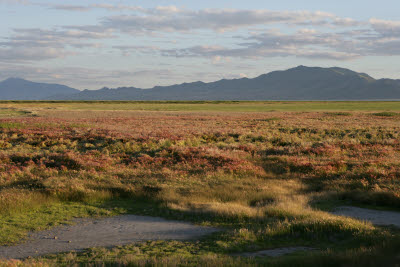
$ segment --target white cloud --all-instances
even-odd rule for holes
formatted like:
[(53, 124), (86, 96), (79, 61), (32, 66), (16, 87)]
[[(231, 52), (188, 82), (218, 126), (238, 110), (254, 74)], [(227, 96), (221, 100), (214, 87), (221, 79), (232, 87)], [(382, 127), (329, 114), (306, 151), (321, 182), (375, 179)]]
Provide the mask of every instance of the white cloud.
[(176, 31), (181, 32), (205, 29), (220, 31), (234, 30), (251, 26), (276, 24), (276, 23), (292, 25), (320, 25), (329, 24), (333, 25), (344, 19), (339, 18), (332, 14), (323, 12), (297, 11), (281, 11), (259, 10), (216, 9), (190, 10), (180, 9), (173, 7), (161, 8), (157, 8), (141, 10), (139, 14), (127, 15), (109, 16), (104, 19), (99, 26), (107, 28), (118, 29), (121, 31), (131, 33), (144, 31), (146, 32), (161, 31), (166, 32)]
[(81, 30), (46, 30), (35, 28), (27, 29), (14, 29), (14, 35), (4, 39), (4, 41), (0, 42), (0, 61), (34, 61), (58, 58), (62, 58), (69, 55), (75, 55), (78, 53), (69, 48), (97, 48), (102, 47), (102, 44), (98, 42), (90, 42), (93, 40), (98, 40), (108, 38), (113, 38), (112, 31), (98, 32), (89, 32)]
[(51, 9), (69, 11), (75, 11), (84, 12), (89, 11), (95, 9), (104, 9), (110, 11), (134, 11), (143, 10), (143, 8), (137, 6), (133, 6), (117, 4), (110, 4), (102, 3), (102, 4), (80, 5), (58, 4), (40, 4), (48, 7)]
[(354, 49), (355, 45), (352, 40), (347, 40), (339, 34), (331, 33), (327, 34), (318, 32), (313, 29), (301, 29), (297, 32), (292, 34), (284, 34), (279, 31), (273, 30), (262, 33), (257, 33), (247, 37), (240, 37), (246, 42), (237, 43), (235, 47), (212, 46), (204, 45), (199, 45), (181, 49), (166, 49), (162, 50), (163, 56), (188, 57), (208, 57), (213, 59), (223, 57), (234, 57), (255, 59), (269, 57), (281, 57), (292, 56), (308, 58), (316, 58), (340, 60), (347, 60), (362, 56)]
[(136, 45), (115, 45), (111, 47), (118, 50), (120, 50), (122, 54), (126, 56), (131, 54), (132, 53), (152, 53), (160, 51), (160, 47), (156, 46), (152, 46)]
[(369, 20), (369, 21), (372, 27), (375, 31), (383, 36), (393, 36), (399, 38), (400, 36), (400, 21), (394, 21), (382, 20), (373, 18)]

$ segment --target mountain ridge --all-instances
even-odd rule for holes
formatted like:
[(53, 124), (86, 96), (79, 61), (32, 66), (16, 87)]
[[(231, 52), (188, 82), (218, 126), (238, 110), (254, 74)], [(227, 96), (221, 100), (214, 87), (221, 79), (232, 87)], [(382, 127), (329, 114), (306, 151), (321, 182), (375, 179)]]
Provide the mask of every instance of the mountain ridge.
[(360, 73), (349, 69), (337, 67), (326, 68), (318, 67), (307, 67), (301, 65), (292, 69), (274, 71), (251, 78), (224, 79), (212, 82), (197, 81), (166, 86), (157, 86), (147, 89), (143, 89), (135, 87), (121, 87), (113, 89), (106, 87), (96, 90), (71, 91), (67, 93), (54, 93), (41, 99), (46, 100), (400, 100), (400, 80), (388, 79), (376, 79), (365, 73)]

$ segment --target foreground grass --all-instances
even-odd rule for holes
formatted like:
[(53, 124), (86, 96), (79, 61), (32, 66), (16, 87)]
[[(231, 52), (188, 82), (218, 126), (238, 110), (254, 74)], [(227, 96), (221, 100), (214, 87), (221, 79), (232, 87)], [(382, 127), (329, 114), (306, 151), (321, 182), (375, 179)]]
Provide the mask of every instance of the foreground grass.
[[(28, 231), (45, 229), (54, 225), (71, 222), (74, 217), (101, 216), (130, 213), (190, 221), (197, 224), (221, 227), (221, 232), (197, 241), (178, 242), (174, 241), (144, 242), (112, 249), (94, 248), (82, 253), (70, 253), (23, 261), (2, 262), (3, 264), (28, 265), (71, 265), (78, 264), (147, 266), (151, 265), (304, 266), (325, 266), (392, 265), (398, 262), (399, 231), (391, 228), (379, 227), (352, 219), (330, 215), (327, 211), (337, 205), (366, 205), (378, 208), (400, 210), (400, 144), (399, 116), (393, 113), (340, 111), (302, 112), (231, 113), (171, 112), (133, 112), (120, 110), (137, 105), (186, 105), (190, 104), (93, 103), (92, 110), (117, 106), (119, 111), (76, 111), (61, 112), (60, 108), (44, 110), (42, 105), (54, 105), (47, 103), (16, 103), (15, 105), (29, 105), (36, 110), (37, 117), (25, 116), (1, 120), (0, 136), (0, 244), (9, 245), (23, 240)], [(246, 251), (255, 251), (286, 246), (310, 246), (317, 250), (271, 259), (267, 258), (245, 259), (231, 255)], [(88, 103), (67, 103), (69, 109), (74, 105), (83, 110)], [(202, 103), (189, 105), (237, 105), (233, 103)]]
[(19, 265), (25, 264), (45, 266), (85, 265), (96, 266), (100, 265), (123, 266), (341, 266), (344, 262), (346, 266), (396, 266), (400, 260), (393, 259), (392, 255), (395, 254), (400, 243), (398, 241), (385, 243), (382, 247), (377, 247), (354, 249), (343, 252), (332, 249), (323, 251), (307, 252), (301, 252), (290, 255), (272, 259), (256, 259), (225, 255), (217, 253), (202, 251), (198, 243), (197, 244), (172, 241), (151, 241), (123, 247), (117, 247), (110, 250), (102, 248), (94, 248), (80, 254), (72, 253), (50, 256), (45, 259), (28, 260), (24, 262), (17, 261), (13, 261), (12, 264)]

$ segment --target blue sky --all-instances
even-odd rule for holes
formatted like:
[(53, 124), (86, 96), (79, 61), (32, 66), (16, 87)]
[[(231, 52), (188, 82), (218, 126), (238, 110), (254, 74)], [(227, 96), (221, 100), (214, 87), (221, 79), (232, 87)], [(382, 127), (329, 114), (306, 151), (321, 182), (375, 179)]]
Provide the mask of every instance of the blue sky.
[(210, 81), (226, 78), (252, 77), (275, 70), (291, 68), (300, 65), (329, 67), (339, 66), (367, 73), (376, 78), (400, 78), (400, 2), (392, 0), (374, 1), (370, 0), (324, 1), (309, 0), (297, 1), (282, 0), (278, 1), (239, 0), (167, 1), (160, 0), (134, 1), (110, 1), (88, 0), (84, 1), (0, 0), (0, 80), (10, 77), (20, 77), (35, 81), (61, 83), (80, 89), (96, 89), (103, 87), (133, 86), (147, 88), (157, 85), (164, 85), (201, 80)]

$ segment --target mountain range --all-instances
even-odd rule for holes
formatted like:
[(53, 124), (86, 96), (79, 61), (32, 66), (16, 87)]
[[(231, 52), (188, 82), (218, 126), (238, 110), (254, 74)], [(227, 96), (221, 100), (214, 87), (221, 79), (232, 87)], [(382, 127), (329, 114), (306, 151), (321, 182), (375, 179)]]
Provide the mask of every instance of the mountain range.
[(375, 79), (364, 73), (360, 73), (347, 69), (335, 67), (329, 68), (299, 66), (283, 71), (276, 71), (253, 78), (244, 78), (228, 80), (224, 79), (218, 81), (206, 83), (200, 81), (167, 86), (156, 86), (150, 89), (142, 89), (134, 87), (122, 87), (114, 89), (104, 88), (97, 90), (85, 90), (81, 91), (63, 85), (40, 83), (36, 83), (17, 78), (11, 78), (0, 82), (0, 99), (7, 100), (400, 100), (400, 80), (388, 79)]

